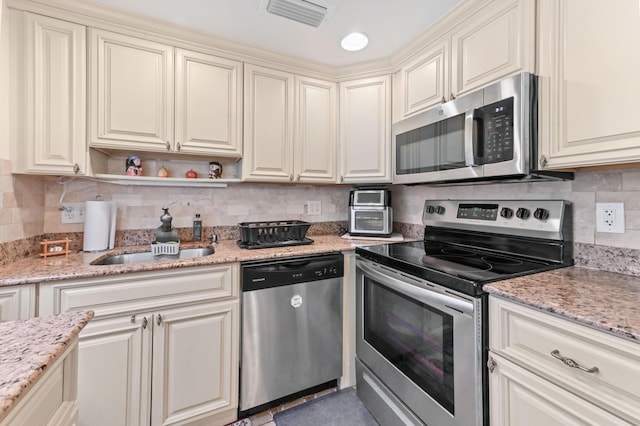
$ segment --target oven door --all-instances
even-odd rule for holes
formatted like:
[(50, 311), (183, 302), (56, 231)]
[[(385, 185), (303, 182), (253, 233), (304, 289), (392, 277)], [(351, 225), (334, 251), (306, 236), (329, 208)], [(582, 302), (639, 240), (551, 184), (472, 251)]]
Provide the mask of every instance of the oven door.
[(425, 281), (414, 279), (373, 262), (357, 257), (357, 321), (356, 349), (357, 357), (394, 398), (379, 396), (378, 400), (398, 400), (425, 424), (443, 426), (466, 426), (483, 424), (482, 346), (481, 299), (462, 295)]

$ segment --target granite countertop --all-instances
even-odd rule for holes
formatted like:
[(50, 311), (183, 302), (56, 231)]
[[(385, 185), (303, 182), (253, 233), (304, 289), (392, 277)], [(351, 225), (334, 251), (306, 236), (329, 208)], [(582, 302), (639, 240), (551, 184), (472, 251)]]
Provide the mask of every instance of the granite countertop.
[[(138, 272), (210, 265), (302, 255), (306, 255), (336, 251), (352, 251), (359, 245), (384, 244), (390, 241), (375, 240), (346, 239), (336, 235), (314, 235), (309, 238), (314, 239), (314, 244), (286, 247), (248, 250), (239, 248), (235, 240), (224, 240), (217, 243), (215, 247), (215, 253), (211, 255), (192, 259), (166, 260), (147, 263), (98, 266), (89, 264), (95, 260), (108, 255), (125, 253), (150, 251), (149, 245), (117, 248), (115, 250), (92, 253), (78, 252), (67, 255), (44, 258), (38, 257), (30, 257), (2, 266), (0, 273), (0, 286), (16, 285), (70, 279), (78, 279)], [(181, 244), (181, 248), (196, 247), (206, 247), (204, 244), (187, 244)]]
[(0, 422), (9, 412), (34, 385), (44, 373), (65, 350), (93, 316), (93, 311), (76, 311), (53, 316), (16, 321), (0, 322)]
[(483, 286), (485, 290), (491, 294), (522, 303), (613, 334), (640, 343), (640, 277), (577, 267), (569, 267), (492, 283)]

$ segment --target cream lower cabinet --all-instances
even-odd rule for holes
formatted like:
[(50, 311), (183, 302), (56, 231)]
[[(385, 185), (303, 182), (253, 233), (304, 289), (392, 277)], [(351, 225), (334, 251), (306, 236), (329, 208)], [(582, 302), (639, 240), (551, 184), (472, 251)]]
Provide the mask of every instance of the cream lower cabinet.
[(77, 338), (74, 338), (67, 348), (46, 370), (31, 389), (16, 404), (5, 418), (0, 422), (0, 426), (33, 426), (37, 425), (56, 426), (76, 426), (78, 413), (77, 390), (78, 346)]
[(177, 152), (187, 154), (240, 157), (242, 150), (242, 86), (241, 81), (242, 63), (196, 52), (176, 48), (157, 42), (92, 28), (89, 32), (89, 52), (90, 56), (89, 83), (89, 146), (97, 148), (162, 152)]
[(489, 311), (490, 340), (489, 369), (490, 397), (490, 417), (492, 426), (518, 426), (539, 425), (552, 426), (583, 425), (637, 425), (640, 418), (640, 345), (534, 309), (491, 296)]
[(72, 309), (94, 309), (96, 316), (80, 334), (79, 353), (79, 409), (78, 425), (104, 426), (111, 425), (223, 425), (235, 420), (237, 415), (239, 330), (238, 265), (226, 265), (132, 274), (116, 277), (42, 284), (40, 294), (40, 313), (61, 312)]
[(14, 286), (0, 287), (0, 321), (9, 321), (33, 318), (35, 316), (36, 298), (36, 292), (35, 285), (23, 285), (19, 286)]
[(11, 120), (11, 147), (14, 173), (65, 175), (87, 175), (88, 159), (86, 143), (86, 31), (84, 26), (27, 12), (10, 10), (11, 46), (10, 76)]
[(540, 167), (553, 169), (640, 162), (640, 104), (637, 99), (640, 89), (640, 29), (640, 4), (634, 0), (615, 1), (615, 7), (597, 0), (539, 0), (539, 31), (538, 54), (540, 81), (539, 99), (540, 105)]
[(340, 99), (340, 144), (339, 153), (341, 169), (340, 174), (340, 183), (391, 183), (391, 76), (381, 76), (339, 83)]
[(249, 64), (245, 64), (245, 82), (244, 149), (242, 179), (246, 181), (290, 182), (303, 183), (335, 183), (337, 179), (336, 93), (336, 83), (296, 75), (282, 71)]

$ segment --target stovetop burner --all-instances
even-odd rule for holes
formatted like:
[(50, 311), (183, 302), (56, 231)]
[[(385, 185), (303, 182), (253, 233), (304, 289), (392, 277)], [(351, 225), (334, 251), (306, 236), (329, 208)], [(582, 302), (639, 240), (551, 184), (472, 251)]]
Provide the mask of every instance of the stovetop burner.
[[(423, 218), (425, 225), (425, 240), (419, 241), (394, 243), (356, 248), (356, 254), (399, 271), (471, 295), (483, 294), (482, 285), (490, 282), (572, 265), (572, 256), (570, 205), (562, 200), (516, 200), (483, 202), (437, 200), (426, 202)], [(535, 213), (529, 217), (524, 211)]]

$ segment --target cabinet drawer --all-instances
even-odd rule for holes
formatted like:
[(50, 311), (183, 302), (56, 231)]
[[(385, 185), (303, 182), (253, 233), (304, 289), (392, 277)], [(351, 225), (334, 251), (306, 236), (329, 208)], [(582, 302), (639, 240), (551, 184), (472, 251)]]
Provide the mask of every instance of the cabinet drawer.
[[(527, 307), (491, 297), (489, 314), (490, 318), (490, 346), (493, 351), (562, 387), (604, 408), (608, 411), (628, 419), (640, 419), (640, 345), (606, 333)], [(569, 358), (587, 369), (597, 366), (597, 371), (589, 372), (568, 366), (560, 360), (553, 356), (552, 351), (558, 356)]]
[(40, 315), (49, 315), (77, 309), (93, 309), (97, 318), (132, 311), (139, 311), (147, 309), (155, 309), (159, 306), (238, 297), (238, 266), (234, 264), (221, 266), (190, 268), (183, 268), (167, 271), (159, 271), (127, 274), (114, 277), (103, 277), (94, 279), (76, 280), (42, 284), (40, 290)]

